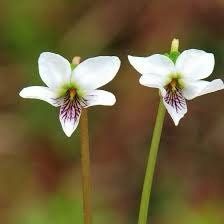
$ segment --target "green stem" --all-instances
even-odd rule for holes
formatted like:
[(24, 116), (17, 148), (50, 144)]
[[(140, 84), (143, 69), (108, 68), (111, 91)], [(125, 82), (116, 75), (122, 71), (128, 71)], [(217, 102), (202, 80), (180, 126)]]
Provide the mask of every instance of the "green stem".
[(161, 98), (161, 100), (159, 106), (155, 125), (153, 133), (148, 162), (147, 165), (146, 171), (143, 188), (140, 206), (139, 217), (138, 224), (146, 224), (147, 222), (149, 203), (150, 197), (153, 179), (154, 172), (157, 156), (161, 135), (166, 110)]
[(91, 199), (91, 192), (90, 163), (89, 143), (88, 123), (88, 114), (86, 109), (83, 109), (82, 114), (80, 119), (81, 145), (81, 153), (82, 173), (82, 180), (83, 200), (83, 206), (84, 220), (84, 224), (91, 224), (92, 222), (92, 218)]

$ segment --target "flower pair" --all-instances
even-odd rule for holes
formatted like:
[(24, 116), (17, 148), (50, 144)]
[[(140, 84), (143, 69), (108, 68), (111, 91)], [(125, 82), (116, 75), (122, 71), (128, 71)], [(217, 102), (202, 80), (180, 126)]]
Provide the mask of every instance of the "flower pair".
[[(98, 90), (98, 88), (110, 82), (116, 75), (120, 67), (120, 61), (118, 57), (112, 56), (101, 56), (88, 59), (74, 66), (70, 64), (68, 60), (57, 54), (46, 52), (41, 54), (38, 61), (39, 67), (39, 72), (42, 80), (49, 87), (35, 86), (25, 88), (20, 92), (20, 96), (24, 98), (31, 98), (43, 100), (56, 107), (60, 107), (59, 118), (63, 129), (66, 135), (70, 137), (78, 125), (82, 108), (85, 108), (96, 105), (104, 105), (111, 106), (116, 102), (116, 98), (112, 93), (102, 90)], [(201, 80), (208, 77), (213, 71), (215, 62), (213, 54), (205, 52), (201, 50), (192, 49), (185, 51), (173, 58), (168, 55), (157, 54), (147, 57), (138, 57), (128, 56), (131, 65), (142, 75), (139, 81), (142, 85), (159, 89), (164, 104), (168, 112), (174, 121), (175, 125), (178, 125), (179, 121), (187, 111), (186, 99), (190, 100), (198, 96), (223, 89), (224, 85), (222, 79), (217, 79), (210, 82)]]

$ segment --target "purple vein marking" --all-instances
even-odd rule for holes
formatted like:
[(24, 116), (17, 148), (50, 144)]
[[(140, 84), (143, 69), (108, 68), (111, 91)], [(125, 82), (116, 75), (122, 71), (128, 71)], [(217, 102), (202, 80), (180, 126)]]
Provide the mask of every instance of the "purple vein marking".
[(175, 89), (177, 90), (173, 91), (168, 88), (167, 87), (167, 92), (164, 98), (165, 102), (174, 108), (175, 108), (175, 109), (177, 113), (181, 111), (182, 109), (186, 108), (186, 105), (184, 96), (182, 95), (182, 91), (179, 89)]

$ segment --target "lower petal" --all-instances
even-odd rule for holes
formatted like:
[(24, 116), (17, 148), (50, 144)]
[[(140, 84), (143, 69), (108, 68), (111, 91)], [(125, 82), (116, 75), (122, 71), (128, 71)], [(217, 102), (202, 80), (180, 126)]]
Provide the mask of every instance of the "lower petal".
[(101, 90), (95, 90), (86, 94), (86, 95), (81, 101), (82, 106), (85, 108), (92, 106), (98, 105), (111, 106), (115, 104), (116, 100), (115, 96), (111, 93), (107, 91)]
[(185, 98), (189, 100), (193, 99), (196, 97), (213, 92), (224, 89), (224, 84), (222, 80), (220, 79), (216, 79), (212, 81), (211, 82), (202, 80), (198, 81), (190, 82), (186, 82), (186, 86), (183, 92)]
[(51, 90), (50, 88), (42, 86), (30, 86), (32, 87), (27, 87), (21, 90), (22, 91), (18, 94), (22, 97), (25, 98), (37, 99), (42, 100), (49, 103), (50, 104), (56, 107), (60, 106), (62, 102), (58, 97), (56, 93)]
[(65, 98), (64, 100), (64, 104), (61, 106), (60, 111), (59, 117), (63, 130), (68, 137), (70, 137), (77, 127), (78, 126), (81, 114), (81, 105), (78, 99), (73, 101), (68, 101), (70, 100)]
[(178, 90), (174, 92), (170, 91), (167, 91), (165, 96), (163, 98), (163, 103), (174, 122), (176, 126), (179, 124), (180, 119), (184, 117), (184, 116), (187, 112), (187, 108), (186, 101), (183, 95), (181, 90)]

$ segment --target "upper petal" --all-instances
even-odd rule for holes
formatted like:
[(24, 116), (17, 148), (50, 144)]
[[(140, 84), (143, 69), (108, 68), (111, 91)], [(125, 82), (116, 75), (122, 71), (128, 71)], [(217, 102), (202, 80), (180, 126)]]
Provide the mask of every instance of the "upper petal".
[(195, 80), (202, 79), (203, 79), (209, 76), (213, 71), (215, 63), (214, 55), (211, 53), (206, 53), (205, 51), (193, 49), (183, 51), (177, 59), (176, 64), (176, 68), (177, 72), (181, 73), (185, 78), (190, 78)]
[(46, 85), (51, 88), (59, 88), (59, 87), (69, 83), (70, 82), (71, 74), (71, 67), (69, 61), (63, 57), (58, 54), (47, 52), (42, 52), (40, 56), (38, 61), (39, 67), (39, 71), (41, 78)]
[(56, 107), (61, 105), (61, 102), (58, 98), (57, 94), (47, 87), (39, 86), (30, 86), (32, 87), (27, 87), (21, 90), (22, 91), (18, 94), (22, 97), (25, 98), (37, 99), (45, 101), (54, 106), (56, 106)]
[(158, 54), (153, 55), (148, 57), (140, 57), (128, 56), (129, 61), (134, 68), (141, 74), (144, 75), (148, 74), (149, 75), (156, 75), (160, 77), (161, 78), (163, 78), (172, 73), (175, 71), (175, 67), (173, 62), (166, 56)]
[(184, 117), (184, 116), (187, 112), (187, 106), (186, 101), (183, 95), (181, 90), (176, 91), (178, 92), (167, 91), (165, 96), (163, 98), (163, 103), (174, 122), (176, 126), (179, 124), (180, 119)]
[(88, 94), (84, 97), (83, 98), (82, 106), (86, 108), (92, 106), (98, 105), (111, 106), (115, 104), (116, 100), (115, 96), (111, 93), (107, 91), (101, 90), (93, 90), (93, 91), (86, 93)]
[(203, 95), (209, 93), (224, 89), (224, 84), (222, 80), (220, 79), (216, 79), (212, 81), (211, 82), (202, 80), (187, 82), (186, 81), (186, 86), (183, 91), (184, 97), (189, 100), (194, 99), (195, 97)]
[(72, 82), (80, 88), (86, 90), (93, 90), (98, 88), (106, 84), (112, 80), (114, 78), (118, 71), (120, 67), (120, 61), (118, 57), (112, 56), (98, 56), (100, 57), (96, 57), (88, 59), (82, 62), (73, 70), (72, 75)]

